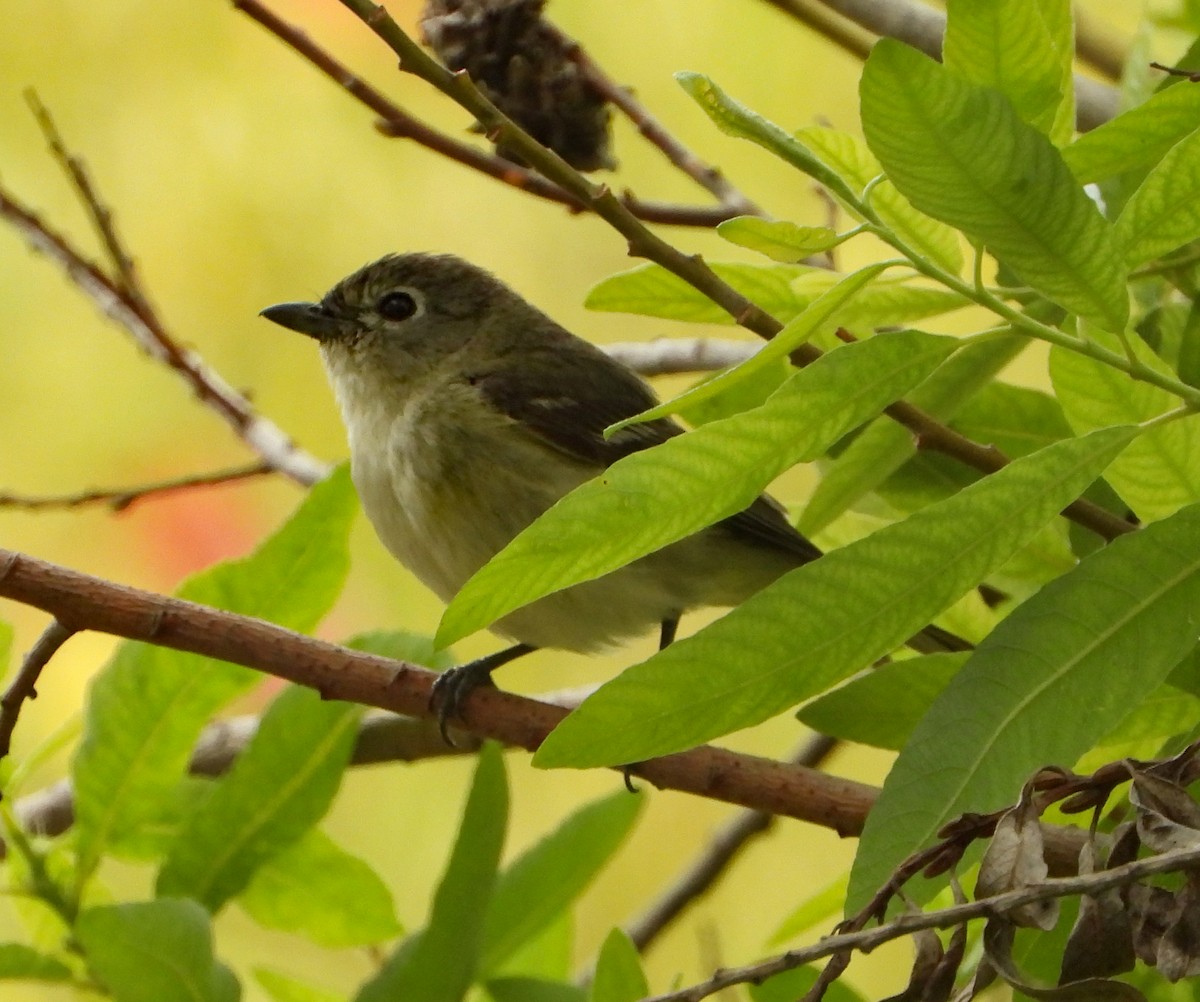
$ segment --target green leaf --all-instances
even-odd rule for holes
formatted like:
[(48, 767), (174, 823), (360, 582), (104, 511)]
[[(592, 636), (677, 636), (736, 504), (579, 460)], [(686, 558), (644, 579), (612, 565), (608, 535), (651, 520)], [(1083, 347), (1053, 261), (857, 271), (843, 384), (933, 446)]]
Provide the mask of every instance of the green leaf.
[[(583, 305), (597, 311), (630, 313), (687, 322), (733, 325), (735, 319), (705, 295), (678, 276), (655, 264), (645, 264), (604, 279), (590, 290)], [(791, 282), (806, 270), (805, 266), (713, 263), (709, 266), (719, 278), (766, 312), (784, 321), (794, 316), (802, 309), (791, 290)]]
[[(219, 708), (251, 687), (263, 676), (243, 667), (147, 644), (124, 643), (91, 685), (87, 706), (85, 734), (73, 765), (77, 837), (81, 874), (89, 874), (105, 851), (120, 851), (122, 839), (135, 838), (141, 828), (155, 826), (171, 804), (176, 786), (185, 775), (192, 748), (203, 726)], [(247, 558), (218, 565), (188, 580), (177, 593), (186, 599), (269, 620), (300, 632), (310, 631), (336, 600), (348, 569), (347, 534), (358, 504), (344, 467), (313, 489), (291, 519)]]
[(957, 227), (984, 244), (1021, 279), (1056, 302), (1104, 328), (1122, 331), (1129, 313), (1124, 269), (1111, 228), (1068, 170), (1059, 153), (1044, 135), (1020, 120), (1001, 94), (967, 83), (917, 51), (886, 37), (874, 47), (863, 72), (860, 90), (864, 131), (869, 145), (897, 187), (919, 210)]
[(72, 980), (72, 971), (66, 964), (54, 957), (40, 952), (21, 943), (0, 943), (0, 980), (30, 980), (56, 982)]
[(314, 987), (306, 983), (279, 972), (263, 968), (255, 968), (254, 977), (274, 1002), (345, 1002), (345, 996)]
[(1023, 0), (948, 0), (946, 32), (943, 47), (943, 62), (947, 68), (960, 77), (982, 87), (990, 87), (1003, 93), (1020, 117), (1060, 145), (1070, 140), (1073, 129), (1073, 96), (1072, 77), (1074, 50), (1071, 12), (1068, 0), (1042, 0), (1034, 5)]
[(485, 987), (494, 1002), (587, 1002), (588, 994), (582, 989), (571, 984), (524, 977), (495, 978), (486, 982)]
[[(879, 220), (918, 252), (953, 274), (959, 274), (963, 266), (961, 239), (955, 230), (919, 211), (886, 179), (881, 179), (883, 168), (862, 140), (847, 133), (821, 126), (812, 126), (797, 131), (795, 137), (840, 175), (860, 194), (871, 184), (870, 205)], [(847, 207), (856, 218), (863, 218), (858, 208), (852, 205)]]
[(629, 834), (645, 799), (623, 790), (582, 808), (508, 867), (499, 878), (487, 912), (480, 972), (483, 978), (495, 973), (516, 950), (551, 922), (579, 896)]
[(1024, 781), (1048, 762), (1068, 766), (1114, 727), (1155, 688), (1194, 645), (1200, 625), (1200, 505), (1195, 505), (1116, 541), (1085, 559), (1071, 572), (1050, 583), (998, 625), (934, 703), (897, 760), (868, 818), (852, 874), (847, 914), (853, 914), (906, 856), (927, 844), (946, 821), (964, 812), (990, 812), (1015, 801)]
[(993, 381), (984, 386), (958, 409), (951, 422), (953, 428), (969, 438), (999, 448), (1009, 459), (1025, 455), (1071, 435), (1071, 429), (1056, 398), (1040, 390)]
[(209, 915), (194, 901), (163, 900), (98, 907), (81, 912), (75, 930), (91, 970), (117, 1002), (226, 1002), (237, 997), (236, 981), (231, 996), (228, 971), (214, 961)]
[(1137, 432), (1122, 427), (1060, 442), (1016, 461), (952, 497), (787, 574), (699, 633), (679, 641), (600, 688), (557, 726), (534, 756), (535, 765), (546, 767), (587, 767), (634, 762), (681, 750), (762, 721), (827, 688), (893, 650), (1008, 559), (1090, 483)]
[(798, 461), (816, 458), (833, 442), (921, 381), (957, 346), (955, 340), (911, 331), (879, 336), (832, 351), (788, 380), (762, 407), (711, 423), (650, 450), (626, 457), (558, 502), (471, 578), (446, 609), (438, 634), (438, 643), (449, 643), (532, 601), (577, 582), (588, 581), (746, 508), (772, 479)]
[(609, 934), (600, 951), (589, 996), (589, 1002), (635, 1002), (649, 995), (649, 987), (641, 968), (640, 958), (631, 940), (622, 930), (614, 928)]
[(367, 863), (343, 850), (319, 829), (313, 828), (297, 841), (262, 863), (237, 901), (259, 925), (301, 935), (321, 946), (332, 949), (376, 944), (402, 933), (388, 886)]
[(890, 662), (807, 704), (796, 715), (805, 725), (830, 736), (892, 750), (899, 750), (933, 701), (967, 659), (964, 653), (936, 654)]
[(1126, 264), (1133, 267), (1160, 256), (1200, 237), (1200, 128), (1187, 136), (1172, 148), (1149, 174), (1127, 202), (1116, 223), (1115, 234), (1123, 248)]
[(411, 999), (423, 1002), (459, 1002), (475, 979), (484, 940), (484, 922), (495, 883), (507, 825), (508, 793), (501, 750), (490, 742), (483, 747), (453, 852), (433, 901), (427, 927), (399, 947), (376, 976), (363, 986), (355, 1002), (392, 1002), (397, 999)]
[(788, 941), (820, 923), (826, 923), (830, 926), (836, 924), (836, 918), (841, 915), (847, 887), (849, 874), (846, 872), (804, 900), (785, 918), (771, 935), (768, 944), (772, 946)]
[[(876, 419), (824, 469), (822, 478), (800, 517), (799, 527), (806, 535), (814, 535), (829, 525), (862, 497), (881, 485), (916, 453), (916, 444), (911, 431), (890, 418), (881, 417)], [(1025, 348), (1027, 341), (1022, 336), (1009, 335), (970, 342), (950, 358), (923, 383), (905, 397), (933, 417), (943, 420), (953, 417), (964, 404)]]
[(721, 222), (717, 227), (718, 234), (729, 242), (754, 250), (782, 263), (796, 263), (810, 255), (830, 250), (848, 238), (827, 227), (801, 226), (791, 222), (768, 220), (755, 216), (743, 216)]
[[(1126, 450), (1105, 473), (1106, 480), (1142, 521), (1152, 521), (1177, 511), (1180, 507), (1200, 500), (1200, 416), (1192, 416), (1150, 429)], [(1111, 425), (1142, 422), (1177, 407), (1179, 400), (1166, 391), (1078, 353), (1055, 346), (1050, 351), (1050, 375), (1066, 416), (1077, 433)], [(1170, 374), (1170, 370), (1136, 334), (1127, 331), (1126, 338), (1139, 362), (1160, 373)], [(1110, 350), (1120, 350), (1117, 338), (1093, 330), (1091, 338)]]
[(1195, 130), (1200, 119), (1200, 87), (1189, 85), (1169, 87), (1155, 94), (1146, 101), (1081, 136), (1061, 153), (1079, 183), (1097, 182), (1130, 171), (1143, 170), (1155, 164), (1177, 143)]
[(249, 746), (182, 826), (158, 875), (157, 890), (159, 897), (192, 897), (214, 913), (229, 899), (245, 888), (259, 866), (300, 839), (327, 812), (354, 746), (361, 706), (322, 699), (315, 691), (290, 685), (272, 702)]
[(803, 145), (778, 126), (735, 101), (707, 77), (697, 73), (681, 72), (674, 76), (682, 87), (700, 106), (721, 131), (728, 135), (749, 140), (761, 146), (811, 177), (837, 197), (851, 202), (855, 201), (854, 192), (841, 176), (819, 160)]

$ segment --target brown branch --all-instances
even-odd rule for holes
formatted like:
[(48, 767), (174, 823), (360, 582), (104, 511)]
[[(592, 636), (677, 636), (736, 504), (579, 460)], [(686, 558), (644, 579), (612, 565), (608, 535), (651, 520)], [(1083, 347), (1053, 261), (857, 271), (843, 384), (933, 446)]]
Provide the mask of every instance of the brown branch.
[(975, 919), (1001, 917), (1021, 907), (1032, 903), (1077, 896), (1094, 896), (1112, 888), (1130, 885), (1149, 876), (1166, 873), (1189, 872), (1200, 869), (1200, 848), (1189, 846), (1086, 875), (1048, 879), (1040, 883), (932, 912), (906, 914), (892, 921), (873, 928), (825, 937), (814, 945), (796, 949), (753, 965), (719, 971), (706, 981), (686, 988), (647, 998), (642, 1002), (697, 1002), (733, 985), (760, 982), (774, 975), (835, 954), (851, 951), (869, 952), (886, 942), (924, 930), (954, 927)]
[(96, 504), (105, 504), (115, 512), (120, 512), (145, 499), (202, 487), (222, 485), (276, 472), (269, 464), (259, 462), (247, 466), (201, 474), (186, 476), (154, 483), (117, 488), (95, 488), (68, 494), (36, 496), (0, 492), (0, 507), (11, 507), (29, 510), (70, 509)]
[[(776, 815), (756, 810), (743, 810), (727, 822), (674, 884), (640, 916), (628, 925), (626, 931), (639, 952), (644, 952), (657, 937), (679, 918), (684, 911), (710, 889), (751, 842), (770, 831), (776, 820)], [(791, 761), (796, 765), (817, 769), (839, 743), (837, 739), (818, 734), (805, 743)]]
[(25, 657), (15, 677), (0, 699), (0, 760), (9, 754), (12, 736), (24, 701), (37, 698), (36, 686), (42, 671), (57, 651), (76, 631), (55, 619), (50, 623)]
[(104, 314), (125, 329), (146, 352), (176, 371), (204, 405), (212, 409), (233, 428), (236, 434), (272, 468), (302, 484), (310, 485), (326, 476), (329, 467), (295, 445), (279, 427), (255, 411), (247, 399), (231, 387), (193, 351), (180, 347), (145, 301), (133, 297), (6, 190), (0, 186), (0, 214), (22, 234), (33, 249), (46, 255), (63, 269), (69, 279)]
[[(399, 57), (401, 70), (420, 77), (466, 109), (488, 133), (589, 207), (627, 239), (631, 256), (649, 258), (688, 283), (733, 317), (738, 324), (768, 340), (782, 330), (782, 324), (719, 278), (699, 255), (687, 255), (649, 230), (605, 185), (596, 185), (528, 135), (480, 92), (465, 73), (451, 73), (414, 42), (382, 8), (370, 0), (341, 0)], [(995, 472), (1008, 462), (998, 450), (969, 440), (907, 402), (900, 401), (884, 411), (915, 433), (919, 445), (938, 451), (985, 473)], [(1089, 501), (1079, 499), (1063, 513), (1108, 540), (1132, 530), (1132, 526)], [(819, 348), (805, 343), (791, 355), (797, 365), (807, 365), (823, 355)]]
[[(840, 16), (880, 37), (896, 38), (939, 60), (946, 23), (946, 13), (917, 0), (818, 0), (825, 6)], [(1114, 116), (1118, 108), (1118, 93), (1114, 87), (1077, 73), (1074, 77), (1076, 96), (1076, 126), (1081, 132), (1093, 129)], [(802, 16), (799, 3), (782, 0), (767, 0), (775, 6), (807, 24), (809, 20)]]
[[(429, 718), (429, 699), (436, 674), (420, 667), (362, 653), (294, 633), (263, 621), (120, 585), (11, 551), (0, 550), (0, 596), (44, 609), (70, 629), (99, 631), (241, 664), (317, 690), (326, 698), (348, 700), (414, 717)], [(816, 823), (845, 835), (857, 834), (878, 791), (873, 787), (799, 767), (708, 746), (639, 764), (633, 771), (658, 787), (682, 791)], [(568, 710), (496, 689), (480, 688), (468, 697), (461, 725), (475, 735), (533, 751)]]
[(1077, 56), (1112, 82), (1119, 83), (1122, 78), (1129, 51), (1129, 42), (1077, 2), (1073, 6), (1075, 26)]
[[(250, 17), (292, 49), (379, 117), (377, 127), (384, 136), (411, 140), (464, 166), (537, 197), (562, 204), (577, 212), (590, 211), (590, 207), (553, 181), (532, 170), (517, 165), (492, 153), (450, 136), (420, 121), (363, 80), (302, 31), (280, 17), (257, 0), (231, 0), (233, 7)], [(732, 198), (715, 206), (692, 206), (642, 200), (628, 193), (623, 200), (632, 213), (648, 222), (706, 228), (748, 211), (740, 202)]]
[(865, 61), (875, 39), (852, 23), (825, 9), (819, 0), (766, 0), (767, 3), (811, 28), (852, 56)]

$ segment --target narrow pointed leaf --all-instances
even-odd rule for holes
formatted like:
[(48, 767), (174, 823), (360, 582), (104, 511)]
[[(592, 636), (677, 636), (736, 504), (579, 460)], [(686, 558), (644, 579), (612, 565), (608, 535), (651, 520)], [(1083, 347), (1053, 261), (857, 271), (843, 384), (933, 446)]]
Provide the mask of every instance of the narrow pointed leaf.
[(681, 640), (599, 689), (554, 730), (535, 755), (535, 764), (546, 767), (588, 767), (636, 761), (674, 752), (760, 722), (833, 685), (899, 645), (1004, 562), (1079, 494), (1136, 434), (1136, 429), (1118, 428), (1060, 442), (1013, 463), (948, 499), (789, 573), (698, 634)]
[(648, 984), (642, 971), (638, 953), (627, 935), (621, 929), (613, 929), (603, 944), (597, 963), (588, 1002), (636, 1002), (649, 994)]
[[(173, 799), (175, 788), (186, 773), (191, 751), (202, 727), (220, 707), (258, 682), (262, 676), (242, 667), (152, 645), (126, 642), (91, 685), (86, 713), (85, 735), (73, 763), (77, 836), (82, 870), (86, 875), (106, 849), (120, 850), (120, 840), (156, 823)], [(220, 564), (190, 579), (177, 593), (185, 599), (265, 619), (304, 633), (311, 630), (338, 597), (348, 569), (348, 531), (358, 506), (346, 467), (312, 489), (291, 519), (247, 558)]]
[(485, 977), (498, 970), (513, 952), (548, 925), (583, 891), (629, 834), (645, 799), (622, 790), (612, 796), (585, 806), (519, 858), (501, 874), (487, 912), (480, 976)]
[(676, 73), (676, 79), (684, 89), (700, 106), (721, 131), (728, 135), (749, 140), (761, 146), (795, 167), (828, 189), (837, 197), (853, 201), (855, 197), (853, 190), (840, 175), (817, 158), (803, 145), (778, 126), (732, 99), (710, 79), (700, 74), (688, 72)]
[(842, 435), (875, 414), (929, 374), (956, 347), (954, 340), (915, 332), (897, 332), (839, 348), (794, 375), (759, 408), (711, 423), (649, 451), (628, 456), (560, 501), (469, 580), (445, 612), (438, 636), (439, 643), (449, 643), (536, 599), (575, 583), (590, 580), (746, 508), (771, 480), (798, 461), (815, 458)]
[(1116, 223), (1116, 236), (1123, 249), (1127, 265), (1134, 267), (1182, 246), (1200, 237), (1200, 128), (1184, 138), (1170, 150), (1149, 174), (1127, 202)]
[(1128, 171), (1145, 170), (1159, 161), (1172, 147), (1195, 130), (1200, 119), (1200, 87), (1189, 83), (1160, 90), (1146, 101), (1081, 136), (1062, 151), (1066, 163), (1080, 183), (1098, 182)]
[(213, 960), (210, 917), (196, 901), (160, 900), (92, 908), (82, 912), (74, 929), (91, 969), (116, 1002), (232, 1002), (228, 972)]
[(484, 924), (507, 828), (508, 790), (500, 747), (490, 743), (483, 747), (452, 854), (434, 898), (427, 926), (399, 947), (376, 976), (366, 983), (356, 997), (356, 1002), (392, 1002), (399, 999), (426, 1002), (460, 1002), (475, 979), (482, 949)]
[(356, 738), (361, 706), (324, 700), (315, 691), (295, 686), (285, 689), (272, 704), (248, 747), (180, 829), (160, 872), (156, 889), (161, 897), (192, 897), (214, 913), (230, 898), (245, 887), (261, 864), (300, 839), (326, 812), (338, 788)]
[(950, 71), (975, 84), (997, 90), (1006, 96), (1020, 117), (1060, 145), (1070, 139), (1073, 123), (1073, 87), (1070, 83), (1075, 49), (1069, 0), (1042, 0), (1034, 5), (1021, 0), (949, 0), (942, 61)]
[[(597, 311), (629, 313), (696, 323), (712, 323), (732, 326), (735, 322), (733, 317), (701, 292), (678, 276), (655, 264), (645, 264), (603, 279), (588, 292), (584, 306)], [(790, 319), (803, 308), (791, 291), (791, 282), (806, 271), (805, 266), (711, 263), (710, 268), (726, 283), (766, 312), (783, 321)]]
[[(825, 468), (822, 478), (801, 515), (799, 525), (802, 532), (813, 535), (830, 524), (858, 500), (881, 485), (916, 454), (916, 444), (910, 431), (889, 418), (880, 417), (866, 428)], [(905, 396), (909, 401), (940, 420), (951, 419), (970, 397), (986, 385), (1026, 347), (1026, 339), (1015, 334), (974, 342), (965, 346), (919, 386)]]
[(1109, 330), (1123, 330), (1129, 311), (1124, 269), (1111, 228), (1067, 168), (1059, 152), (1043, 134), (1020, 120), (1001, 94), (968, 83), (915, 50), (890, 38), (875, 45), (864, 69), (860, 90), (864, 131), (869, 145), (899, 190), (919, 209), (981, 241), (1025, 282), (1068, 309)]
[(931, 708), (900, 755), (867, 822), (852, 875), (848, 913), (852, 913), (884, 881), (901, 860), (930, 841), (943, 823), (965, 811), (990, 812), (1014, 801), (1026, 778), (1048, 762), (1068, 766), (1112, 729), (1156, 687), (1195, 644), (1200, 625), (1200, 505), (1195, 505), (1097, 551), (1015, 610), (985, 640)]
[[(1104, 478), (1141, 519), (1149, 521), (1171, 514), (1183, 506), (1200, 500), (1200, 416), (1192, 416), (1150, 429), (1109, 467)], [(1080, 354), (1055, 346), (1050, 353), (1050, 375), (1067, 418), (1077, 433), (1111, 425), (1141, 422), (1173, 410), (1180, 402), (1168, 392)], [(1140, 363), (1168, 375), (1171, 369), (1132, 331), (1125, 335)], [(1099, 331), (1089, 334), (1111, 350), (1121, 350), (1116, 339)]]
[(689, 389), (670, 400), (632, 417), (616, 423), (605, 430), (608, 435), (629, 425), (679, 413), (685, 409), (713, 399), (731, 390), (745, 380), (785, 360), (795, 349), (815, 335), (819, 329), (841, 313), (854, 298), (891, 264), (884, 263), (871, 265), (836, 280), (834, 284), (814, 298), (762, 348), (744, 361)]
[(321, 946), (332, 949), (372, 945), (397, 936), (401, 932), (388, 886), (367, 863), (343, 850), (318, 828), (312, 828), (298, 841), (274, 855), (257, 868), (247, 888), (238, 896), (238, 904), (262, 926), (301, 935)]
[(777, 261), (785, 263), (795, 263), (810, 255), (830, 250), (847, 238), (828, 227), (801, 226), (791, 222), (770, 220), (755, 216), (744, 216), (724, 221), (717, 226), (717, 233), (727, 241), (759, 252)]

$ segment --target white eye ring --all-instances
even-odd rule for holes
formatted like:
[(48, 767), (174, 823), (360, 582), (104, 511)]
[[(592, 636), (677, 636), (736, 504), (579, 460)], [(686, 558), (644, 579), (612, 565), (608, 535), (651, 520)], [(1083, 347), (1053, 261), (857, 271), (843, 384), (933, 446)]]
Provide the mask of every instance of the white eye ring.
[(382, 319), (395, 322), (399, 322), (409, 319), (423, 311), (422, 305), (413, 293), (405, 289), (396, 289), (385, 293), (379, 299), (376, 305), (376, 311)]

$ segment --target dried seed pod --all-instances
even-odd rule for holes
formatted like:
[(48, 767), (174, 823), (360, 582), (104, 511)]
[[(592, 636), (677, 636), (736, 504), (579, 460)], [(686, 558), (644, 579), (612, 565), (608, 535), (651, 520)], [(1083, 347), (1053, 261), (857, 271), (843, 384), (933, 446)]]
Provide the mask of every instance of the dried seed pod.
[[(545, 0), (429, 0), (420, 22), (427, 43), (450, 70), (465, 70), (480, 89), (507, 115), (577, 170), (589, 171), (616, 167), (610, 148), (610, 115), (605, 99), (571, 55), (572, 43), (541, 18)], [(520, 158), (501, 143), (497, 147), (498, 154), (519, 163)]]

